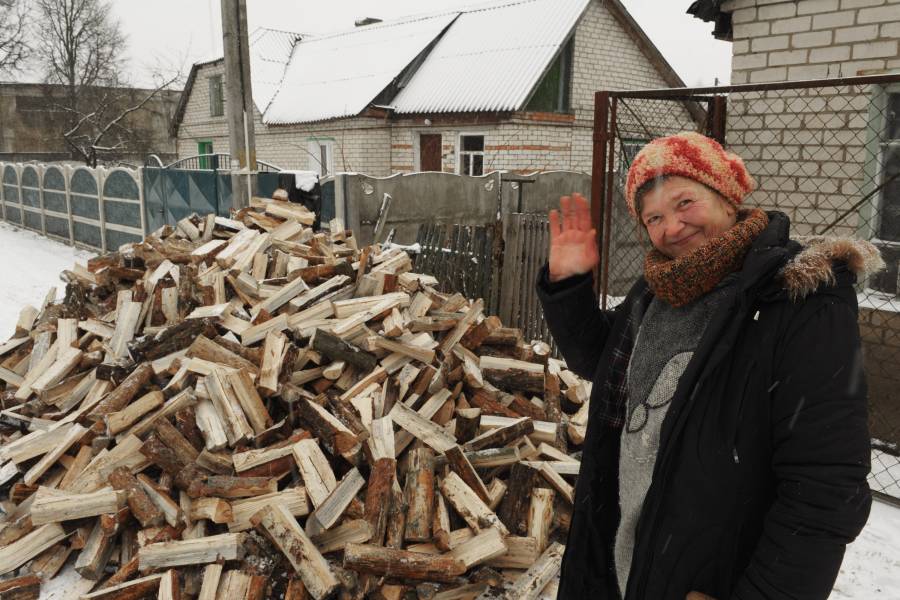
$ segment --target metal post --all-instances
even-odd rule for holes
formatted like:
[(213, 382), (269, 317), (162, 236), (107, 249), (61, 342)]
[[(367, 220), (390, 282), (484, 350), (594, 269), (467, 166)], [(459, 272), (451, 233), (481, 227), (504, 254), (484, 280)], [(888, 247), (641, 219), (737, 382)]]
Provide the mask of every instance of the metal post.
[[(256, 173), (255, 139), (252, 119), (253, 109), (246, 13), (246, 0), (221, 0), (221, 7), (225, 64), (226, 113), (229, 130), (229, 145), (233, 163), (237, 161), (241, 173), (237, 173), (232, 163), (232, 178), (233, 206), (237, 209), (249, 206), (250, 197), (256, 192)], [(241, 174), (248, 178), (245, 185), (241, 180)]]
[(710, 117), (710, 130), (709, 135), (714, 139), (724, 146), (726, 133), (727, 101), (727, 97), (723, 95), (718, 95), (713, 97), (710, 106), (711, 113)]
[[(592, 164), (591, 201), (591, 213), (592, 225), (597, 233), (598, 248), (602, 245), (603, 199), (605, 195), (606, 179), (605, 175), (608, 132), (609, 91), (595, 92)], [(599, 292), (599, 265), (594, 271), (595, 291)], [(608, 258), (601, 255), (601, 263)]]
[(609, 257), (611, 246), (611, 228), (613, 217), (612, 205), (615, 186), (612, 181), (614, 169), (617, 105), (618, 98), (613, 97), (610, 112), (610, 122), (608, 138), (608, 151), (607, 155), (608, 165), (607, 172), (603, 174), (611, 179), (605, 187), (605, 193), (604, 218), (603, 246), (601, 250), (603, 258), (600, 293), (601, 299), (601, 309), (605, 311), (607, 304), (608, 285), (610, 262)]

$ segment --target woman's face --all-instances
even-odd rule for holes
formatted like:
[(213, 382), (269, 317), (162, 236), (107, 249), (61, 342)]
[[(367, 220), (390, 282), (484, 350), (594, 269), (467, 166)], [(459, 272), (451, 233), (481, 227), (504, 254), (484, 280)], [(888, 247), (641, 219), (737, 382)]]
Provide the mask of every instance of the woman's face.
[(667, 178), (643, 195), (640, 217), (655, 248), (670, 258), (676, 258), (694, 250), (708, 241), (720, 236), (736, 223), (736, 209), (713, 190), (693, 180), (677, 176)]

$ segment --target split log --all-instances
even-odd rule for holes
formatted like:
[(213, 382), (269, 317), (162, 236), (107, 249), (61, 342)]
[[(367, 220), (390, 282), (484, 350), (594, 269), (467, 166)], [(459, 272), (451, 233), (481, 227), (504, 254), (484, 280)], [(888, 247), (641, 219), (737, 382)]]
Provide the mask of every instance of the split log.
[(251, 518), (253, 525), (262, 532), (281, 550), (301, 577), (308, 593), (316, 600), (327, 598), (335, 592), (339, 585), (338, 581), (324, 558), (287, 510), (282, 506), (276, 505), (263, 508)]
[(228, 533), (183, 541), (174, 541), (149, 544), (140, 549), (138, 556), (141, 571), (145, 571), (149, 569), (209, 563), (219, 560), (236, 560), (243, 557), (245, 545), (245, 534), (239, 533)]
[(360, 572), (406, 579), (425, 581), (451, 582), (467, 571), (464, 563), (452, 557), (434, 556), (370, 545), (348, 544), (345, 550), (343, 564), (344, 568)]
[(309, 516), (306, 523), (306, 531), (308, 535), (313, 536), (331, 528), (343, 514), (357, 494), (365, 485), (365, 480), (357, 469), (353, 468), (346, 474), (328, 496)]
[(373, 370), (376, 366), (377, 360), (374, 355), (320, 328), (315, 331), (311, 341), (310, 347), (335, 361), (342, 361), (355, 366), (366, 372)]
[(411, 451), (409, 457), (409, 465), (406, 476), (404, 497), (408, 507), (405, 532), (405, 540), (415, 542), (425, 542), (431, 539), (431, 530), (435, 500), (435, 483), (433, 454), (430, 449), (422, 447)]
[(84, 579), (96, 580), (100, 579), (108, 562), (115, 544), (115, 537), (105, 535), (99, 520), (94, 526), (75, 564), (75, 569)]
[(485, 528), (495, 527), (504, 535), (508, 535), (509, 531), (497, 516), (456, 473), (451, 472), (441, 481), (441, 490), (444, 496), (473, 531), (478, 532)]
[(195, 480), (191, 483), (186, 491), (191, 498), (196, 498), (206, 496), (214, 496), (224, 498), (242, 498), (258, 496), (271, 493), (277, 491), (277, 480), (263, 477), (236, 477), (214, 475)]
[(33, 574), (21, 577), (0, 581), (0, 598), (11, 600), (38, 600), (40, 594), (41, 580)]
[(553, 517), (553, 505), (555, 494), (553, 490), (544, 488), (535, 488), (532, 492), (527, 523), (527, 536), (535, 538), (538, 549), (542, 552), (546, 548), (549, 543), (549, 535)]
[(50, 523), (74, 520), (116, 512), (124, 506), (126, 501), (126, 492), (117, 490), (101, 491), (85, 494), (73, 494), (40, 487), (31, 508), (31, 520), (35, 526)]
[(391, 508), (392, 491), (396, 475), (396, 461), (391, 458), (383, 458), (375, 461), (370, 474), (367, 487), (365, 501), (365, 517), (372, 530), (371, 542), (376, 545), (382, 545)]
[(0, 575), (11, 572), (60, 541), (68, 535), (58, 523), (49, 523), (35, 529), (16, 541), (0, 549)]
[(164, 519), (163, 514), (146, 493), (128, 469), (119, 467), (110, 474), (108, 480), (115, 490), (124, 490), (127, 494), (127, 502), (132, 514), (140, 523), (142, 527), (157, 527), (161, 525)]
[(544, 393), (544, 365), (505, 358), (488, 356), (482, 356), (480, 360), (480, 366), (483, 376), (494, 385), (504, 389), (536, 394)]
[(503, 598), (511, 600), (537, 600), (540, 596), (542, 591), (559, 572), (565, 547), (558, 543), (552, 543), (533, 566), (515, 580), (511, 588), (505, 592)]
[(141, 363), (136, 369), (97, 406), (90, 415), (99, 417), (119, 411), (125, 408), (137, 394), (149, 381), (153, 374), (152, 366), (148, 363)]

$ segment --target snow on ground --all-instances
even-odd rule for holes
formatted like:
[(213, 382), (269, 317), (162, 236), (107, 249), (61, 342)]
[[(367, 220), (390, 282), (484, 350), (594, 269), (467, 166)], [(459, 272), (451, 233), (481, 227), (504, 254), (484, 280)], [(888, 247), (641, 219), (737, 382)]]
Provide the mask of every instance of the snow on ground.
[(868, 523), (858, 538), (848, 548), (830, 600), (866, 600), (879, 598), (890, 599), (900, 598), (900, 508), (877, 500), (873, 504)]
[(50, 287), (57, 287), (57, 297), (64, 295), (65, 285), (58, 277), (64, 269), (71, 269), (75, 262), (85, 263), (94, 254), (46, 238), (33, 232), (14, 227), (4, 222), (0, 222), (0, 271), (2, 275), (0, 289), (0, 340), (6, 340), (13, 334), (20, 310), (29, 304), (39, 308)]
[[(58, 276), (62, 270), (71, 268), (75, 261), (85, 263), (93, 254), (87, 251), (80, 250), (0, 222), (0, 248), (3, 258), (0, 262), (0, 280), (6, 284), (0, 288), (0, 340), (5, 340), (12, 334), (21, 308), (27, 304), (39, 306), (50, 288), (56, 286), (61, 297), (64, 287)], [(848, 547), (844, 562), (830, 600), (869, 600), (873, 598), (900, 598), (900, 508), (875, 500), (868, 523), (858, 539)], [(69, 563), (57, 577), (42, 586), (41, 600), (59, 600), (76, 597), (90, 589), (90, 583), (81, 579), (74, 570), (71, 556)], [(873, 457), (874, 475), (869, 479), (873, 489), (882, 489), (890, 483), (894, 486), (890, 491), (900, 492), (900, 461), (875, 451)]]

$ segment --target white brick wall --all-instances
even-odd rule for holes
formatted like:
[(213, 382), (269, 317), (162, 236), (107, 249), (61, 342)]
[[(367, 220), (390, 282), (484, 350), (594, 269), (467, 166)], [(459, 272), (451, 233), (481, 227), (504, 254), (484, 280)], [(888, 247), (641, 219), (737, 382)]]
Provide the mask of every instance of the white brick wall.
[[(822, 89), (732, 94), (729, 100), (727, 141), (733, 150), (745, 158), (752, 173), (758, 178), (760, 187), (752, 198), (764, 207), (782, 209), (790, 215), (799, 234), (809, 233), (834, 219), (859, 194), (870, 98), (866, 89), (852, 91), (848, 87)], [(771, 82), (882, 73), (900, 69), (900, 0), (730, 0), (722, 8), (733, 11), (733, 84)], [(850, 218), (835, 233), (855, 234), (857, 223)]]
[[(285, 168), (310, 168), (306, 142), (311, 137), (320, 136), (334, 139), (334, 165), (336, 170), (351, 170), (379, 176), (418, 169), (416, 149), (419, 133), (442, 133), (444, 171), (457, 172), (456, 148), (460, 133), (466, 130), (485, 134), (486, 169), (507, 169), (521, 171), (568, 169), (586, 172), (591, 170), (594, 92), (603, 89), (636, 89), (668, 87), (666, 82), (601, 0), (595, 0), (590, 3), (575, 32), (571, 102), (575, 122), (553, 122), (533, 120), (526, 115), (514, 117), (510, 122), (480, 126), (427, 127), (420, 121), (399, 120), (387, 123), (382, 119), (364, 118), (342, 119), (319, 124), (269, 127), (263, 125), (256, 110), (254, 116), (258, 158)], [(212, 141), (215, 152), (228, 152), (226, 117), (209, 117), (207, 76), (224, 72), (224, 66), (220, 63), (202, 67), (196, 78), (179, 131), (177, 147), (180, 158), (196, 154), (198, 141)]]
[(802, 0), (798, 2), (783, 0), (730, 0), (723, 8), (733, 11), (733, 49), (732, 82), (736, 84), (878, 73), (897, 68), (900, 56), (900, 0)]

